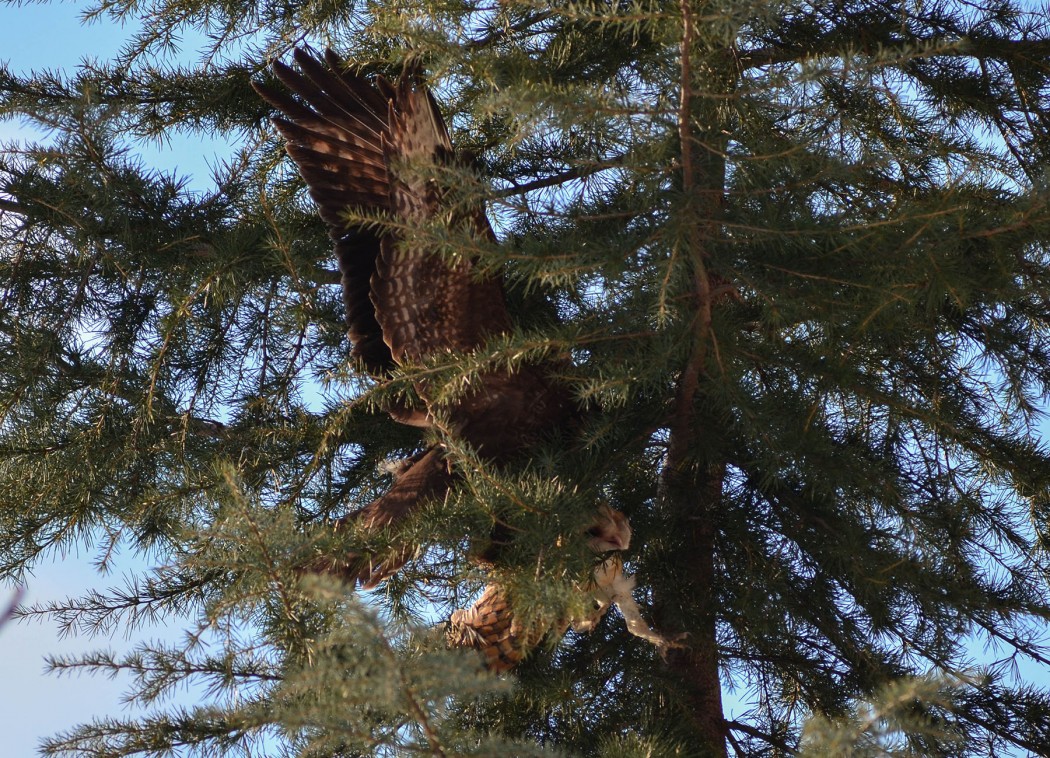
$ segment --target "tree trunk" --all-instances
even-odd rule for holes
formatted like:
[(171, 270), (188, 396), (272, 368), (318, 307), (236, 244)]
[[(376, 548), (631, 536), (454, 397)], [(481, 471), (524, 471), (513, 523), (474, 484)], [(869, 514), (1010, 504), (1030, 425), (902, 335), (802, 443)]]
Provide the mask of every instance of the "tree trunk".
[(674, 584), (661, 598), (660, 615), (665, 618), (670, 614), (689, 619), (688, 637), (683, 640), (684, 647), (669, 649), (666, 660), (669, 670), (673, 672), (687, 700), (682, 704), (692, 715), (693, 727), (699, 741), (697, 756), (726, 757), (726, 730), (722, 707), (717, 636), (717, 605), (714, 593), (716, 513), (720, 501), (724, 467), (697, 472), (668, 467), (665, 471), (665, 506), (671, 511), (670, 528), (682, 537), (675, 556)]
[(726, 174), (725, 149), (727, 142), (729, 104), (737, 75), (732, 52), (702, 38), (696, 21), (704, 12), (694, 0), (679, 0), (682, 19), (680, 97), (678, 127), (681, 152), (682, 212), (688, 220), (677, 245), (688, 272), (692, 312), (688, 314), (691, 337), (690, 351), (678, 379), (669, 431), (669, 445), (663, 473), (664, 500), (674, 553), (668, 557), (668, 584), (656, 597), (662, 625), (670, 632), (685, 625), (688, 636), (683, 647), (669, 650), (666, 662), (685, 696), (684, 708), (691, 714), (698, 756), (726, 757), (726, 728), (722, 708), (717, 637), (717, 607), (714, 593), (716, 520), (725, 470), (724, 463), (697, 461), (695, 449), (698, 436), (707, 427), (698, 416), (696, 401), (706, 377), (713, 301), (712, 280), (708, 267), (711, 251), (722, 233), (721, 221)]

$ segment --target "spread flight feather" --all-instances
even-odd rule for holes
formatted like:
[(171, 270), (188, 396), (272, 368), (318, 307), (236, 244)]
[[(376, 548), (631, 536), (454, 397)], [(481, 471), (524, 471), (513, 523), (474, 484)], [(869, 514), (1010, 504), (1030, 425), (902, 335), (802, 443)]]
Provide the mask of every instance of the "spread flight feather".
[[(454, 165), (458, 161), (438, 106), (411, 70), (393, 84), (379, 77), (373, 82), (348, 70), (334, 52), (326, 51), (324, 64), (302, 49), (293, 54), (300, 71), (276, 61), (273, 72), (288, 92), (256, 83), (258, 93), (284, 115), (273, 118), (332, 237), (340, 270), (351, 353), (373, 377), (383, 381), (398, 365), (449, 352), (471, 352), (483, 347), (488, 338), (506, 333), (512, 327), (500, 279), (476, 276), (473, 261), (465, 257), (452, 264), (436, 252), (397, 233), (399, 228), (419, 228), (442, 213), (442, 188), (432, 179), (421, 178), (424, 168)], [(577, 412), (567, 387), (551, 377), (550, 365), (523, 365), (513, 371), (493, 370), (483, 373), (470, 393), (440, 410), (456, 436), (493, 463), (503, 464), (524, 452), (538, 440), (571, 422)], [(438, 447), (433, 454), (419, 455), (386, 494), (353, 516), (361, 526), (387, 526), (399, 520), (423, 497), (442, 497), (453, 481)], [(396, 420), (424, 428), (433, 424), (431, 400), (425, 383), (415, 384), (425, 408), (392, 407), (389, 411)], [(345, 576), (374, 584), (403, 564), (403, 556), (393, 556), (384, 564), (369, 563), (354, 570), (354, 555), (345, 562)], [(492, 239), (492, 231), (481, 208), (449, 221), (479, 238)], [(390, 218), (389, 230), (381, 230), (377, 224), (348, 220), (348, 210), (363, 218)]]

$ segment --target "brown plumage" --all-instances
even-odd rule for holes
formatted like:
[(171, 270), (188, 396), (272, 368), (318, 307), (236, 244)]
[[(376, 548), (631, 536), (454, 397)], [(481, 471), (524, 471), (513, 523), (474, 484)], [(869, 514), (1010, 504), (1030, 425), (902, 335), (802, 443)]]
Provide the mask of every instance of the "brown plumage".
[[(453, 478), (439, 448), (435, 447), (402, 462), (399, 471), (394, 474), (394, 483), (388, 491), (367, 506), (355, 512), (347, 519), (341, 519), (334, 523), (336, 529), (343, 528), (349, 520), (363, 530), (377, 529), (393, 525), (406, 516), (415, 507), (424, 501), (443, 497), (452, 484)], [(365, 589), (374, 587), (403, 566), (412, 556), (412, 548), (406, 547), (382, 556), (359, 555), (355, 553), (324, 557), (310, 564), (307, 570), (340, 576), (350, 582), (360, 582)]]
[[(299, 72), (277, 61), (272, 71), (288, 92), (256, 83), (259, 94), (283, 115), (273, 118), (329, 230), (340, 269), (351, 354), (370, 375), (382, 382), (397, 366), (452, 351), (464, 353), (483, 349), (488, 338), (506, 333), (512, 328), (501, 280), (495, 277), (478, 278), (473, 261), (466, 257), (453, 264), (397, 230), (424, 226), (443, 214), (443, 190), (436, 181), (420, 178), (420, 169), (453, 165), (458, 160), (437, 104), (410, 70), (393, 85), (380, 77), (372, 81), (349, 71), (334, 53), (326, 51), (324, 63), (302, 49), (294, 53)], [(470, 393), (440, 410), (450, 432), (492, 463), (503, 464), (523, 455), (539, 440), (572, 423), (578, 413), (567, 387), (551, 378), (550, 365), (524, 365), (514, 371), (494, 370), (483, 374)], [(364, 529), (394, 525), (424, 499), (442, 498), (454, 481), (438, 445), (411, 460), (387, 493), (348, 518)], [(372, 585), (399, 568), (408, 555), (403, 551), (390, 555), (368, 557), (352, 555), (319, 562), (317, 566)], [(400, 405), (389, 409), (394, 420), (423, 428), (433, 426), (433, 400), (425, 382), (415, 384), (423, 407)], [(485, 240), (494, 236), (481, 208), (450, 219), (450, 224)], [(347, 212), (389, 219), (389, 228), (382, 232), (379, 225), (347, 221)]]
[(487, 668), (496, 673), (502, 673), (513, 669), (543, 639), (543, 630), (535, 630), (530, 634), (525, 631), (514, 613), (504, 589), (500, 584), (492, 583), (485, 587), (484, 592), (469, 609), (455, 611), (451, 616), (447, 632), (448, 643), (454, 647), (469, 647), (480, 651)]
[[(393, 85), (380, 77), (372, 81), (348, 71), (336, 54), (326, 51), (324, 63), (302, 49), (294, 53), (299, 72), (277, 61), (272, 70), (288, 92), (256, 83), (257, 92), (283, 115), (273, 118), (329, 230), (340, 271), (351, 355), (369, 375), (382, 382), (400, 365), (447, 353), (483, 350), (487, 341), (512, 329), (500, 279), (476, 276), (471, 258), (451, 263), (402, 231), (426, 226), (445, 214), (442, 187), (420, 171), (459, 163), (437, 104), (410, 70)], [(566, 386), (552, 378), (554, 366), (547, 364), (484, 372), (470, 393), (439, 411), (452, 427), (445, 430), (471, 445), (482, 457), (499, 466), (524, 456), (538, 440), (576, 423), (579, 413)], [(547, 630), (524, 630), (514, 616), (503, 589), (494, 582), (471, 608), (452, 614), (449, 641), (481, 649), (490, 668), (505, 672), (529, 652)], [(402, 463), (388, 492), (335, 525), (338, 529), (351, 522), (365, 531), (394, 525), (425, 500), (443, 498), (455, 481), (441, 446), (436, 444)], [(580, 588), (597, 602), (591, 614), (559, 625), (562, 634), (570, 623), (580, 631), (591, 630), (611, 603), (620, 606), (630, 631), (663, 648), (673, 643), (646, 626), (631, 595), (634, 580), (624, 574), (618, 554), (599, 563), (590, 581)], [(317, 559), (306, 570), (331, 572), (371, 587), (392, 574), (410, 557), (410, 545), (379, 557), (353, 554)], [(603, 505), (590, 532), (590, 547), (598, 554), (627, 549), (631, 530), (624, 516)], [(388, 409), (395, 421), (425, 428), (433, 426), (436, 408), (426, 382), (415, 383), (422, 407), (400, 404)], [(482, 208), (448, 218), (450, 224), (491, 242), (494, 237)], [(380, 222), (348, 221), (348, 211)]]

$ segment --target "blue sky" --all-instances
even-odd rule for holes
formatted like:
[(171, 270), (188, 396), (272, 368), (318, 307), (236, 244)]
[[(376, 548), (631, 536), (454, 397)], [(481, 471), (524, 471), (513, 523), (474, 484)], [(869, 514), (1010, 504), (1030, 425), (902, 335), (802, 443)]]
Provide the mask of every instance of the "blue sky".
[[(61, 637), (55, 623), (9, 623), (0, 630), (0, 733), (4, 736), (0, 754), (14, 758), (34, 755), (40, 739), (102, 715), (127, 715), (129, 711), (120, 698), (128, 683), (126, 678), (109, 679), (97, 676), (44, 676), (44, 655), (68, 656), (97, 649), (128, 650), (140, 641), (179, 639), (181, 629), (139, 629), (131, 639)], [(106, 58), (116, 52), (128, 31), (111, 24), (81, 25), (79, 18), (83, 3), (63, 3), (52, 6), (26, 5), (19, 7), (0, 4), (0, 60), (19, 72), (31, 69), (72, 69), (85, 57)], [(122, 574), (143, 568), (142, 561), (126, 557), (117, 559), (114, 573), (101, 578), (92, 566), (93, 550), (81, 549), (40, 566), (29, 581), (24, 603), (33, 604), (79, 596), (89, 589), (124, 585)], [(195, 186), (205, 187), (209, 178), (208, 162), (226, 149), (194, 137), (176, 137), (166, 148), (148, 149), (147, 158), (152, 165), (193, 177)], [(0, 120), (0, 142), (31, 136), (22, 124)], [(7, 607), (8, 591), (0, 588), (0, 606)]]
[[(5, 0), (0, 0), (0, 61), (19, 73), (31, 70), (74, 70), (83, 60), (106, 60), (117, 52), (132, 30), (112, 23), (82, 23), (80, 17), (87, 4), (79, 2), (44, 5), (28, 4), (18, 7), (5, 4)], [(210, 138), (178, 134), (163, 144), (136, 148), (152, 166), (192, 178), (191, 186), (203, 188), (209, 185), (210, 165), (215, 164), (217, 158), (229, 154), (228, 146), (216, 144)], [(25, 134), (23, 126), (7, 121), (0, 121), (0, 140)], [(182, 51), (192, 57), (193, 49)]]
[[(45, 654), (68, 656), (102, 647), (122, 651), (145, 639), (177, 639), (180, 629), (139, 630), (131, 640), (61, 637), (55, 624), (9, 624), (0, 631), (0, 734), (3, 738), (2, 755), (16, 757), (33, 755), (39, 739), (100, 715), (123, 715), (129, 712), (120, 699), (128, 681), (93, 677), (60, 678), (43, 674)], [(17, 72), (32, 69), (72, 69), (85, 57), (106, 58), (115, 53), (129, 32), (110, 24), (81, 25), (79, 18), (84, 3), (62, 3), (51, 6), (25, 5), (20, 7), (0, 4), (0, 59)], [(56, 558), (51, 564), (40, 566), (29, 583), (25, 602), (31, 604), (78, 595), (92, 587), (103, 588), (122, 584), (121, 573), (143, 568), (143, 562), (128, 558), (118, 559), (116, 573), (101, 578), (91, 566), (92, 550), (85, 550)], [(200, 138), (176, 136), (169, 145), (148, 150), (144, 155), (152, 165), (193, 177), (192, 186), (200, 188), (207, 186), (210, 162), (227, 153), (228, 147)], [(0, 121), (0, 142), (29, 135), (21, 124)], [(1050, 673), (1026, 666), (1034, 681), (1050, 682)], [(7, 593), (0, 589), (0, 607), (6, 606)]]

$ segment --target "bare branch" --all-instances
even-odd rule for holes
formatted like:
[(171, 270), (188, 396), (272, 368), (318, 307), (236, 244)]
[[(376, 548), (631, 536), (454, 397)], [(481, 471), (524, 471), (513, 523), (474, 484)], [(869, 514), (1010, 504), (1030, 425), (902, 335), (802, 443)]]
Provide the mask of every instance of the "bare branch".
[(26, 212), (23, 206), (18, 203), (0, 198), (0, 210), (21, 214)]
[(741, 732), (755, 738), (760, 739), (775, 747), (789, 755), (797, 755), (798, 751), (782, 740), (770, 734), (761, 731), (749, 725), (737, 721), (727, 720), (725, 724), (728, 730)]

